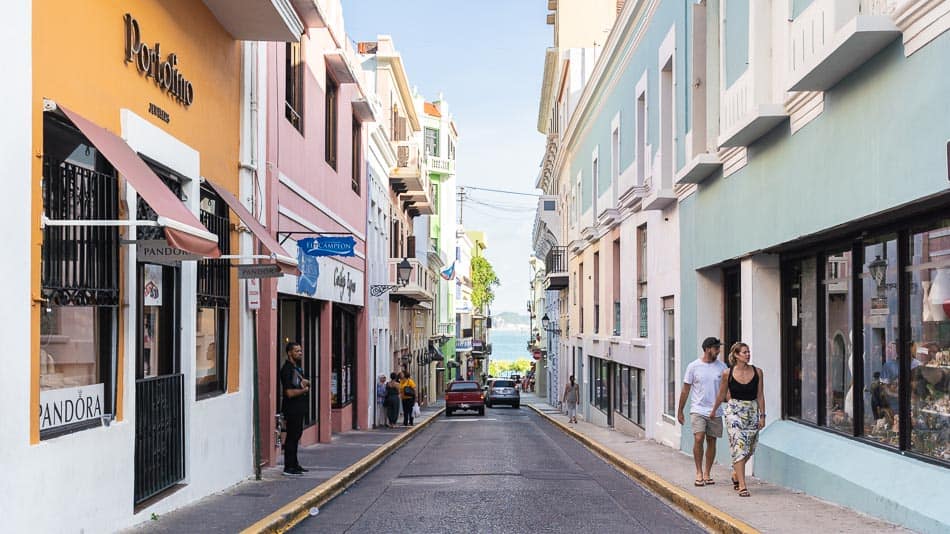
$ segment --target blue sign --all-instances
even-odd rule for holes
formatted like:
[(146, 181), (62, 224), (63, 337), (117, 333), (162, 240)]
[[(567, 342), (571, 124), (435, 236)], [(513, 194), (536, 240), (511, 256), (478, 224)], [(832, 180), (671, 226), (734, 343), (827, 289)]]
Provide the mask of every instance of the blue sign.
[(301, 294), (313, 296), (316, 292), (319, 275), (319, 265), (316, 257), (310, 256), (305, 253), (303, 248), (298, 248), (298, 252), (297, 257), (300, 274), (297, 278), (297, 292)]
[(300, 239), (297, 243), (298, 248), (304, 251), (307, 255), (316, 257), (331, 256), (342, 256), (351, 257), (355, 255), (355, 248), (356, 244), (355, 239), (351, 236), (320, 236), (322, 237)]

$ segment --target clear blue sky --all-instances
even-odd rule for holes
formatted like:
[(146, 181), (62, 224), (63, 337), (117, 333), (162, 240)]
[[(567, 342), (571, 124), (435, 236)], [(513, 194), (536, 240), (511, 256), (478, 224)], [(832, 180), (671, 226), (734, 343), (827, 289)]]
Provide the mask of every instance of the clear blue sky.
[[(458, 184), (535, 193), (534, 185), (544, 148), (544, 137), (535, 130), (545, 49), (553, 44), (553, 27), (545, 24), (546, 0), (343, 0), (346, 33), (355, 41), (374, 40), (379, 34), (390, 34), (403, 59), (411, 82), (429, 102), (442, 93), (459, 128), (460, 139), (457, 151)], [(489, 248), (486, 254), (502, 281), (491, 311), (524, 312), (528, 297), (529, 257), (536, 199), (470, 190), (471, 201), (464, 204), (464, 224), (467, 229), (486, 231)], [(478, 202), (496, 205), (489, 208)]]

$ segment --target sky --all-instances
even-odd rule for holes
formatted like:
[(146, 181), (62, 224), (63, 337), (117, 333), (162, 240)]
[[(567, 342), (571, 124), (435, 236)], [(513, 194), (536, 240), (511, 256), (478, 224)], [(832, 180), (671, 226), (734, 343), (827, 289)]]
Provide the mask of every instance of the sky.
[[(536, 129), (545, 48), (553, 45), (553, 27), (545, 24), (546, 0), (343, 0), (345, 30), (353, 41), (370, 41), (383, 34), (392, 36), (396, 49), (401, 53), (410, 83), (430, 102), (442, 94), (455, 121), (460, 136), (456, 154), (457, 181), (459, 185), (533, 193), (544, 148), (544, 137)], [(463, 223), (466, 229), (485, 231), (488, 244), (487, 255), (501, 281), (491, 308), (493, 313), (508, 311), (524, 313), (529, 293), (529, 257), (531, 253), (531, 236), (537, 199), (467, 189), (469, 199), (463, 205)]]

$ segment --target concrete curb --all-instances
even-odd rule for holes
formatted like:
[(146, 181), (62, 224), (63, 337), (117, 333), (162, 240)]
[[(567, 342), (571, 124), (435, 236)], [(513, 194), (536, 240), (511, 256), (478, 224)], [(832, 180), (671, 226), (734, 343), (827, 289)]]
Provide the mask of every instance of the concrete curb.
[(424, 421), (397, 436), (354, 464), (344, 469), (326, 481), (262, 519), (244, 529), (241, 534), (272, 533), (281, 533), (286, 532), (308, 516), (310, 508), (322, 506), (351, 486), (416, 434), (433, 422), (445, 411), (442, 407)]
[(630, 477), (646, 486), (659, 495), (665, 498), (708, 528), (716, 532), (735, 534), (744, 534), (759, 533), (757, 529), (683, 490), (654, 473), (610, 450), (596, 441), (548, 415), (534, 405), (528, 405), (537, 413), (549, 422), (577, 440)]

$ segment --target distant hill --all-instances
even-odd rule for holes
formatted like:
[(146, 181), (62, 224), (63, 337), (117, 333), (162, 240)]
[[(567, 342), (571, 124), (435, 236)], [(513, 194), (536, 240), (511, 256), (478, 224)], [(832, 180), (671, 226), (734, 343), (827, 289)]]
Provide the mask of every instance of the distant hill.
[(513, 312), (502, 312), (493, 315), (493, 326), (497, 328), (516, 328), (521, 327), (528, 328), (530, 323), (528, 315), (524, 314), (520, 314)]

